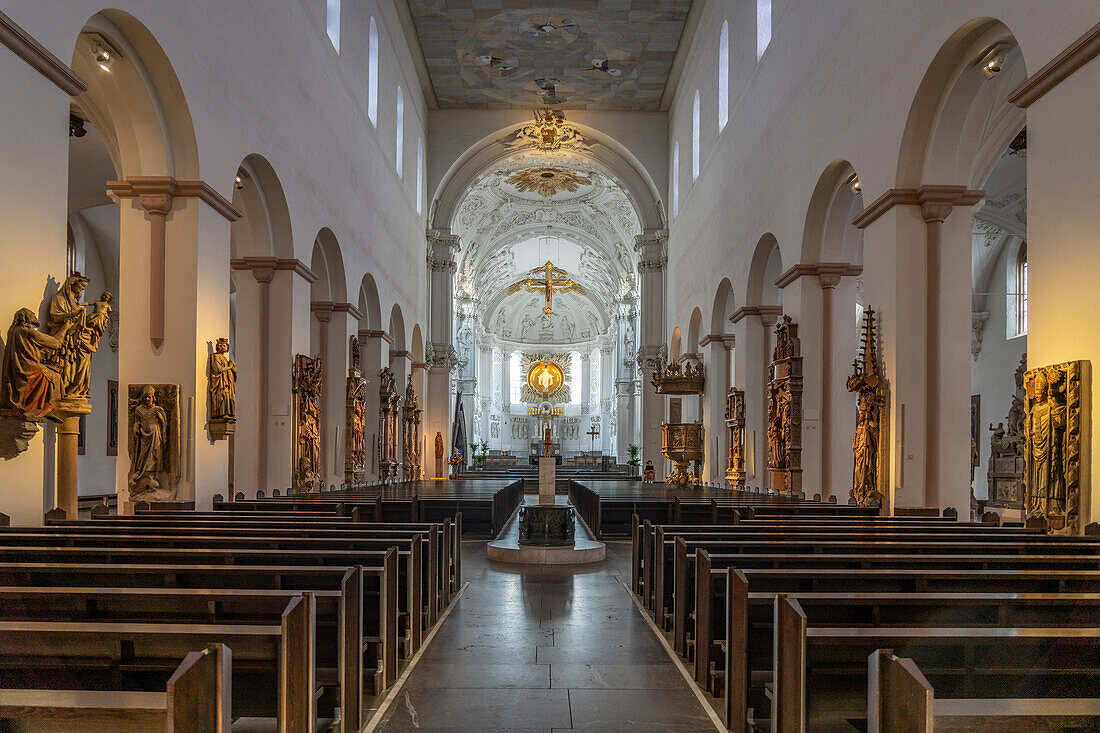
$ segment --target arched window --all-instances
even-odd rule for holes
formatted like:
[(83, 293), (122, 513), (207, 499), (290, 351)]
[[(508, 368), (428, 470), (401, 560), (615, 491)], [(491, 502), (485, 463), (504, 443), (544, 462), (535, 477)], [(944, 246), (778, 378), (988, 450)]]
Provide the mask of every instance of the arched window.
[(372, 124), (377, 128), (378, 90), (379, 68), (379, 44), (377, 28), (375, 20), (372, 16), (369, 21), (368, 75), (368, 116)]
[(338, 54), (340, 51), (340, 20), (341, 0), (327, 0), (326, 11), (326, 30), (329, 38)]
[(693, 103), (692, 114), (692, 183), (696, 181), (700, 172), (700, 91), (696, 90)]
[(599, 409), (601, 398), (601, 355), (599, 347), (592, 348), (590, 356), (590, 374), (591, 392), (590, 402), (593, 406), (593, 410)]
[(757, 60), (760, 60), (771, 41), (772, 35), (772, 4), (771, 0), (757, 0)]
[(1015, 270), (1016, 298), (1016, 335), (1022, 335), (1028, 334), (1028, 274), (1027, 245), (1024, 241), (1020, 246), (1017, 254)]
[(423, 143), (421, 138), (417, 138), (417, 143), (416, 198), (416, 211), (419, 216), (422, 212), (423, 194), (424, 160)]
[(672, 177), (672, 218), (675, 219), (678, 215), (679, 193), (679, 144), (677, 140), (674, 144), (673, 154)]
[(517, 404), (521, 402), (523, 380), (520, 367), (520, 355), (517, 350), (510, 355), (509, 370), (509, 391), (511, 404)]
[(720, 135), (728, 121), (729, 113), (729, 30), (728, 21), (724, 21), (720, 33), (718, 59), (718, 128)]
[(404, 101), (402, 88), (399, 84), (397, 88), (396, 123), (396, 171), (399, 177), (403, 177), (403, 148), (404, 126)]
[(580, 405), (582, 400), (581, 393), (583, 389), (581, 354), (576, 351), (572, 351), (570, 357), (571, 361), (570, 388), (570, 404), (575, 405)]

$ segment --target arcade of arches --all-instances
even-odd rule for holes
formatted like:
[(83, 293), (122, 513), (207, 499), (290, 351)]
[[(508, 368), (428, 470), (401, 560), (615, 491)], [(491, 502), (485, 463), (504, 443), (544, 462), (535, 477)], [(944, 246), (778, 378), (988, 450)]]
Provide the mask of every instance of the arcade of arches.
[[(843, 505), (877, 502), (885, 516), (918, 507), (1015, 522), (1040, 517), (1053, 529), (1076, 534), (1100, 519), (1100, 495), (1090, 479), (1096, 436), (1090, 365), (1100, 361), (1100, 325), (1093, 297), (1100, 285), (1100, 66), (1096, 0), (1060, 0), (1056, 8), (1026, 0), (701, 0), (552, 3), (538, 12), (521, 3), (301, 0), (241, 3), (67, 0), (5, 0), (0, 11), (0, 245), (5, 358), (0, 413), (0, 509), (15, 525), (43, 525), (45, 512), (106, 500), (120, 514), (142, 499), (204, 511), (221, 497), (422, 481), (533, 478), (535, 458), (550, 449), (562, 475), (604, 480), (690, 480), (706, 489), (768, 491)], [(676, 465), (662, 450), (664, 424), (686, 426), (699, 449)], [(545, 381), (528, 375), (550, 363)]]

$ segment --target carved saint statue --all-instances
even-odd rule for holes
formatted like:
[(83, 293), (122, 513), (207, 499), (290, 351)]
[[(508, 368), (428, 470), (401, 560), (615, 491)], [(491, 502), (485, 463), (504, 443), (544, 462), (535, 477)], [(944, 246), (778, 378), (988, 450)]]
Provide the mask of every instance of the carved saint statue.
[(25, 308), (18, 311), (7, 334), (2, 375), (2, 394), (0, 398), (0, 408), (19, 411), (28, 421), (37, 421), (49, 416), (61, 394), (61, 376), (59, 372), (43, 362), (43, 350), (55, 352), (62, 348), (64, 338), (72, 323), (65, 321), (56, 338), (38, 330), (38, 317), (29, 309)]
[(1030, 516), (1058, 514), (1065, 512), (1066, 487), (1065, 483), (1063, 453), (1066, 422), (1066, 406), (1059, 401), (1050, 383), (1050, 376), (1044, 371), (1039, 371), (1034, 380), (1034, 401), (1027, 419), (1026, 427), (1030, 449), (1029, 485), (1031, 504), (1028, 511)]
[(294, 469), (294, 479), (296, 487), (305, 488), (312, 487), (321, 478), (319, 404), (323, 387), (323, 376), (322, 361), (319, 357), (314, 359), (298, 354), (295, 359), (293, 377), (293, 389), (295, 397), (295, 415), (296, 419)]
[(857, 497), (873, 497), (877, 487), (876, 462), (879, 447), (878, 442), (879, 431), (878, 412), (874, 393), (869, 391), (860, 394), (858, 402), (857, 425), (853, 440), (854, 467), (853, 486)]
[(156, 401), (156, 388), (152, 385), (144, 385), (138, 404), (132, 406), (130, 412), (131, 419), (129, 449), (131, 463), (128, 478), (128, 483), (131, 499), (148, 495), (158, 499), (163, 490), (171, 488), (162, 486), (165, 472), (170, 472), (167, 412)]
[(769, 424), (767, 429), (770, 468), (785, 468), (787, 464), (786, 451), (786, 428), (789, 417), (789, 397), (781, 385), (775, 385), (772, 390), (772, 408), (769, 412)]
[[(80, 298), (89, 281), (82, 275), (75, 273), (68, 277), (51, 301), (47, 329), (50, 335), (58, 337), (65, 325), (70, 324), (62, 339), (64, 346), (60, 351), (61, 395), (65, 398), (88, 398), (90, 388), (90, 361), (106, 328), (110, 313), (111, 293), (103, 293), (99, 301), (82, 303)], [(91, 305), (94, 310), (89, 314), (82, 306)]]
[(210, 375), (209, 380), (209, 390), (211, 398), (211, 418), (215, 420), (233, 420), (235, 416), (235, 390), (237, 378), (237, 365), (228, 358), (229, 344), (228, 340), (224, 338), (219, 338), (216, 343), (214, 352), (211, 356), (209, 362)]

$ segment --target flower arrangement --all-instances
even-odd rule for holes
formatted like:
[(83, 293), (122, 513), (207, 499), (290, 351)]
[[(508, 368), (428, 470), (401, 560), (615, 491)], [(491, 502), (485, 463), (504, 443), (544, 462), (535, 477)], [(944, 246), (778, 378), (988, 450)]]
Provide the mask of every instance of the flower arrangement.
[(453, 466), (457, 466), (464, 465), (465, 461), (460, 450), (455, 450), (452, 454), (449, 460)]

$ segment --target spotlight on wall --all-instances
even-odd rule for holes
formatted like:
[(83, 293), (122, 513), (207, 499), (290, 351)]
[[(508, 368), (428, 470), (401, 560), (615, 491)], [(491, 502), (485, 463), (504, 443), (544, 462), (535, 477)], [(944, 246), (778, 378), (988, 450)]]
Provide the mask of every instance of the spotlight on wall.
[(235, 186), (236, 190), (243, 190), (245, 186), (245, 180), (249, 178), (247, 174), (243, 169), (239, 169), (235, 177)]
[(121, 55), (114, 46), (98, 33), (87, 33), (85, 35), (90, 45), (90, 52), (94, 61), (100, 69), (106, 72), (110, 72), (115, 62)]
[(980, 55), (976, 62), (976, 66), (978, 66), (986, 77), (991, 79), (1002, 70), (1006, 60), (1006, 56), (1011, 47), (1008, 43), (1000, 42), (989, 48)]
[(856, 173), (853, 173), (846, 179), (845, 184), (850, 187), (850, 189), (854, 195), (861, 195), (861, 185)]

